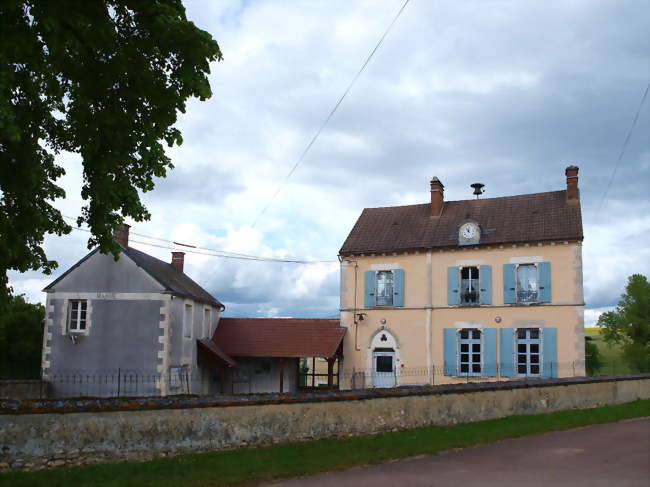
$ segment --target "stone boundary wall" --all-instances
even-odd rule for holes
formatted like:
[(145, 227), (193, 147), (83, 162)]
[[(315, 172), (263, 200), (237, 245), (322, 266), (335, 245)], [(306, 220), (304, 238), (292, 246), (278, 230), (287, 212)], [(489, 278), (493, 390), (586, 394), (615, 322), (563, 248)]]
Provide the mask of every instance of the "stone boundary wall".
[(286, 396), (268, 395), (233, 397), (187, 397), (120, 400), (52, 401), (0, 401), (0, 469), (27, 469), (118, 460), (145, 460), (160, 456), (328, 437), (359, 435), (427, 426), (479, 421), (519, 414), (535, 414), (575, 408), (585, 408), (617, 404), (650, 398), (650, 373), (641, 375), (594, 378), (557, 379), (503, 383), (492, 383), (366, 391), (347, 391)]
[(39, 379), (34, 379), (32, 380), (0, 380), (0, 398), (22, 399), (37, 398), (43, 398), (48, 396), (48, 383)]

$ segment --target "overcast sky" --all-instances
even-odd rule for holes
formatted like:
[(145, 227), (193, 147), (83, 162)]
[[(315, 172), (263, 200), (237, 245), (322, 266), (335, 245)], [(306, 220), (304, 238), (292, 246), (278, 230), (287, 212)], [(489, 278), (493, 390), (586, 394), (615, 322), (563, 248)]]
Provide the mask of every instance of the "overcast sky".
[[(363, 207), (424, 203), (429, 200), (429, 181), (434, 174), (444, 183), (446, 200), (471, 198), (470, 182), (484, 182), (488, 197), (557, 190), (565, 187), (564, 168), (571, 163), (579, 166), (584, 229), (584, 274), (587, 324), (592, 324), (599, 312), (616, 304), (630, 273), (650, 274), (650, 99), (645, 104), (607, 197), (603, 197), (624, 140), (650, 77), (650, 0), (500, 1), (412, 0), (309, 154), (255, 227), (254, 222), (399, 9), (403, 0), (365, 1), (196, 1), (185, 1), (188, 17), (213, 35), (224, 53), (224, 62), (212, 65), (213, 98), (206, 102), (192, 101), (179, 121), (185, 144), (170, 151), (176, 168), (144, 198), (153, 216), (150, 222), (133, 225), (132, 231), (196, 245), (264, 256), (333, 260)], [(227, 305), (225, 316), (338, 316), (338, 264), (300, 265), (228, 260), (187, 254), (186, 272)], [(46, 238), (47, 255), (61, 263), (53, 277), (34, 272), (10, 275), (14, 290), (34, 301), (45, 301), (41, 288), (86, 254), (86, 234), (75, 230), (70, 236)], [(65, 153), (58, 158), (68, 173), (60, 180), (68, 197), (56, 203), (65, 215), (78, 216), (82, 204), (80, 159)], [(170, 251), (134, 244), (143, 250), (168, 261)]]

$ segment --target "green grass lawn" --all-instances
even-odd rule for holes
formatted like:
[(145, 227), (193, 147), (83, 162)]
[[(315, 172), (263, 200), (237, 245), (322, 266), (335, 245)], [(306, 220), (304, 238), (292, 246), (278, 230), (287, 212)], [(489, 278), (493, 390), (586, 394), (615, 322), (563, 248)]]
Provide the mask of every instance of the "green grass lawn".
[(626, 374), (631, 373), (630, 369), (623, 359), (623, 353), (620, 345), (611, 345), (606, 343), (603, 339), (599, 328), (585, 328), (585, 336), (590, 336), (599, 349), (602, 366), (598, 375), (609, 375)]
[(425, 454), (435, 454), (454, 448), (467, 447), (499, 440), (633, 418), (650, 416), (650, 399), (620, 405), (581, 410), (571, 410), (553, 413), (510, 417), (501, 419), (443, 427), (429, 427), (362, 437), (339, 439), (327, 439), (265, 447), (186, 455), (140, 463), (117, 463), (71, 468), (61, 468), (47, 471), (0, 474), (0, 483), (3, 487), (16, 486), (36, 486), (59, 487), (84, 486), (103, 487), (154, 486), (158, 487), (217, 486), (256, 482), (311, 474), (361, 465), (383, 462), (390, 459)]

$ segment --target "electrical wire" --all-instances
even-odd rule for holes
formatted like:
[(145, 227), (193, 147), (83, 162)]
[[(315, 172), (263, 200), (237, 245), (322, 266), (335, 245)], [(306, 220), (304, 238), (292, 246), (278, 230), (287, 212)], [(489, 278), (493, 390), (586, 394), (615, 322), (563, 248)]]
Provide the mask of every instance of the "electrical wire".
[[(286, 259), (267, 257), (238, 253), (215, 249), (201, 247), (180, 243), (170, 240), (130, 231), (129, 233), (135, 235), (145, 238), (159, 241), (165, 243), (171, 244), (174, 246), (157, 244), (140, 240), (131, 239), (128, 241), (152, 247), (173, 250), (177, 250), (177, 246), (188, 247), (183, 249), (187, 253), (229, 259), (281, 263), (311, 265), (337, 263), (339, 260), (319, 260), (297, 259)], [(72, 225), (72, 229), (90, 233), (89, 229), (84, 228)], [(72, 217), (62, 215), (65, 219), (77, 221)]]
[(627, 133), (609, 182), (601, 199), (598, 209), (599, 215), (610, 188), (615, 178), (618, 169), (632, 134), (636, 125), (650, 88), (650, 81), (646, 87), (631, 125)]
[(260, 219), (272, 204), (286, 183), (288, 181), (305, 158), (307, 154), (331, 119), (366, 67), (406, 7), (410, 0), (405, 0), (401, 7), (367, 58), (353, 78), (342, 95), (338, 100), (327, 116), (321, 124), (294, 165), (274, 193), (269, 201), (264, 207), (254, 221), (251, 227), (255, 228)]

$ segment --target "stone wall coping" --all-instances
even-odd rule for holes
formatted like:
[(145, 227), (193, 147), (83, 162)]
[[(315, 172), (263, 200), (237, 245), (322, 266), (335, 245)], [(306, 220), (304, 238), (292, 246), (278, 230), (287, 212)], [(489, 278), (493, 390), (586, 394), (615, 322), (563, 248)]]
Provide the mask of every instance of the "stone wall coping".
[(590, 377), (515, 380), (504, 382), (483, 382), (432, 386), (428, 385), (401, 386), (397, 388), (333, 391), (300, 392), (288, 394), (273, 393), (236, 395), (144, 397), (56, 399), (17, 400), (13, 399), (0, 399), (0, 415), (98, 412), (225, 407), (278, 404), (349, 401), (412, 396), (424, 396), (535, 388), (609, 382), (650, 379), (650, 374), (636, 374)]
[(31, 384), (40, 383), (47, 382), (41, 379), (0, 379), (0, 385), (11, 384)]

